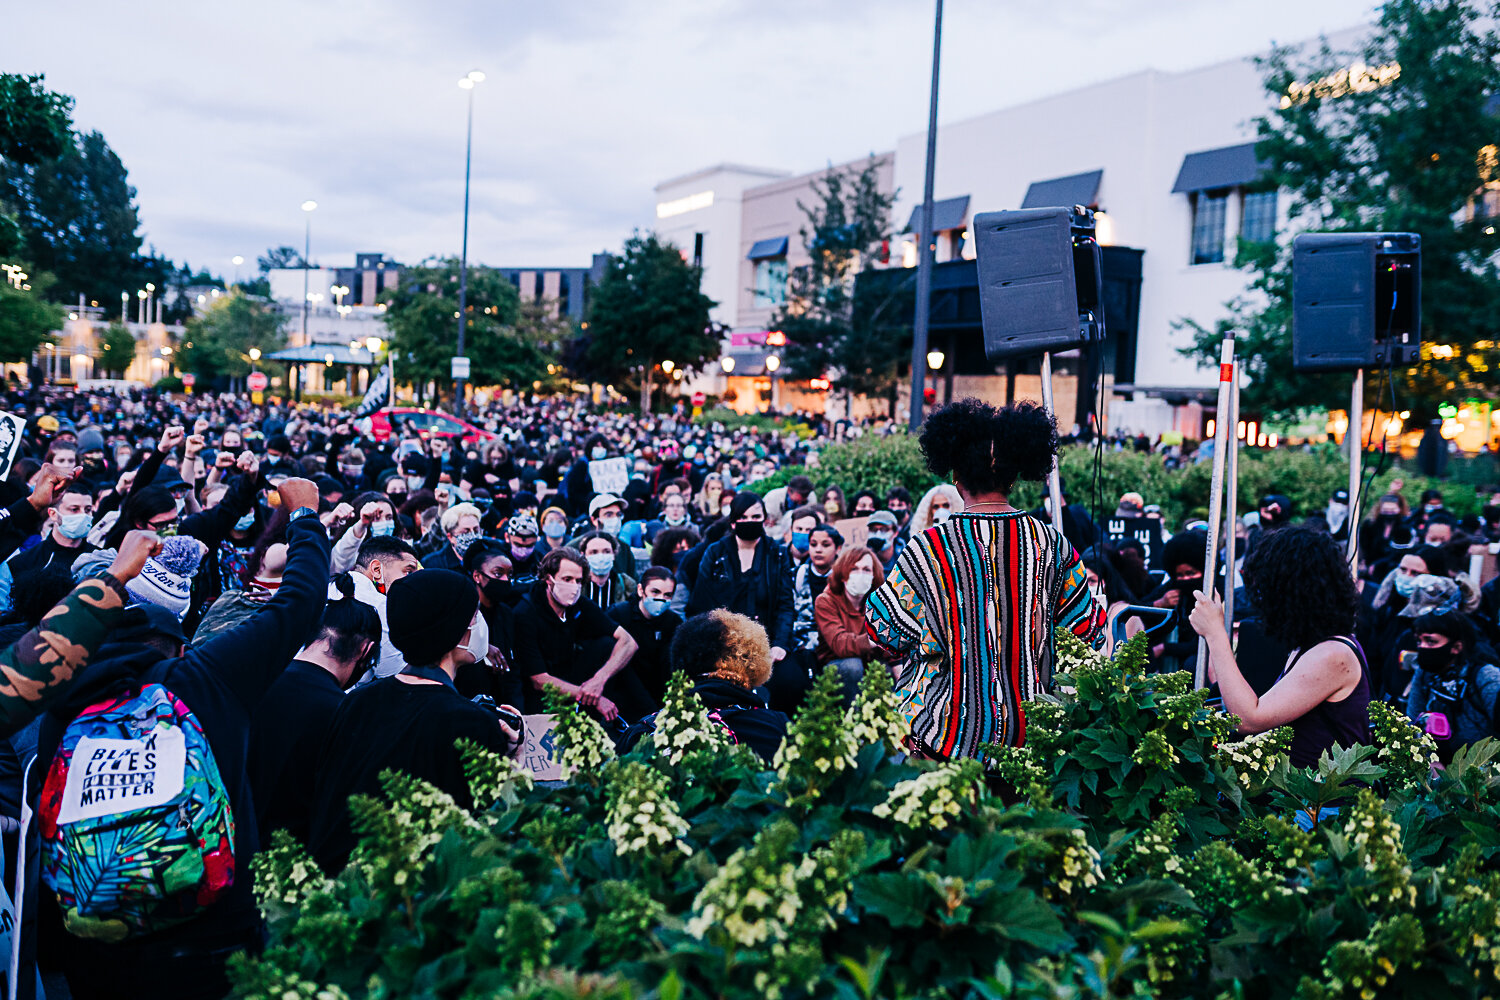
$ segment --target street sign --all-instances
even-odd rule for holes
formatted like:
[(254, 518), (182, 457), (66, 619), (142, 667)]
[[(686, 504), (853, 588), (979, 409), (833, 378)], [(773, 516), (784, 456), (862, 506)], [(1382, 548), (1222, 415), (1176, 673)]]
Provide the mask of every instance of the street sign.
[(706, 394), (700, 391), (692, 394), (691, 403), (693, 407), (703, 407), (706, 403)]
[(455, 380), (460, 379), (466, 380), (470, 378), (470, 359), (466, 357), (455, 357), (451, 359), (451, 378)]
[(185, 373), (181, 376), (184, 387), (191, 389), (196, 384), (196, 376), (191, 373)]
[(268, 386), (269, 380), (267, 375), (262, 372), (252, 372), (246, 378), (246, 384), (249, 390), (253, 392), (260, 392), (265, 390)]

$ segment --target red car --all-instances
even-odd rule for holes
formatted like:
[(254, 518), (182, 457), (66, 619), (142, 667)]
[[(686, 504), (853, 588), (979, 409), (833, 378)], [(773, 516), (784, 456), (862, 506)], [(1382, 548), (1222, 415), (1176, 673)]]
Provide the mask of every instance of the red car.
[(459, 438), (466, 444), (475, 444), (493, 439), (495, 434), (447, 414), (413, 407), (385, 407), (370, 416), (355, 422), (360, 429), (379, 443), (388, 442), (392, 437), (394, 424), (398, 429), (409, 423), (414, 425), (422, 439), (437, 436), (451, 439)]

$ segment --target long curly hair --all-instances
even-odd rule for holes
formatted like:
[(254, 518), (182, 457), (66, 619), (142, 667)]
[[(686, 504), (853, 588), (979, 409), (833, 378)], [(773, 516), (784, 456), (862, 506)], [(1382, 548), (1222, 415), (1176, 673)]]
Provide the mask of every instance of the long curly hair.
[(1243, 572), (1247, 593), (1271, 636), (1295, 649), (1305, 649), (1335, 636), (1353, 634), (1360, 601), (1349, 566), (1340, 547), (1327, 532), (1303, 526), (1290, 526), (1264, 533), (1259, 543), (1246, 559)]
[(927, 465), (934, 475), (952, 481), (971, 494), (996, 492), (1008, 494), (1017, 479), (1040, 480), (1048, 475), (1056, 459), (1059, 441), (1055, 420), (1041, 405), (1030, 402), (1011, 403), (1000, 409), (973, 397), (958, 400), (933, 412), (923, 426), (920, 443)]

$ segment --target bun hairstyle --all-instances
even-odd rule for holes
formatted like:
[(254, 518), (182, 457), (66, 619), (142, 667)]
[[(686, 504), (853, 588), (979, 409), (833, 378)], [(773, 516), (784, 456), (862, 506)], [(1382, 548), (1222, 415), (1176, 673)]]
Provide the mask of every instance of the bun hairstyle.
[(1010, 403), (1001, 409), (970, 396), (935, 410), (923, 425), (920, 442), (928, 467), (936, 476), (962, 486), (970, 495), (993, 492), (1009, 493), (1017, 480), (1043, 480), (1052, 469), (1060, 446), (1055, 420), (1041, 405), (1031, 402)]
[(355, 598), (355, 587), (351, 574), (345, 572), (335, 575), (330, 582), (330, 590), (336, 590), (340, 596), (328, 601), (314, 641), (326, 639), (332, 656), (341, 662), (348, 662), (356, 656), (364, 642), (372, 642), (378, 647), (382, 633), (379, 614), (373, 607)]

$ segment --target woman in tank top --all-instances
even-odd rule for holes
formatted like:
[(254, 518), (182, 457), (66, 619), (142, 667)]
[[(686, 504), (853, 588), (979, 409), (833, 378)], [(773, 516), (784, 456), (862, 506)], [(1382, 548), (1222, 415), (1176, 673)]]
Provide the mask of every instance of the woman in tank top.
[(1368, 742), (1370, 685), (1362, 651), (1353, 637), (1359, 600), (1350, 569), (1339, 546), (1326, 531), (1301, 526), (1280, 528), (1264, 534), (1242, 568), (1247, 594), (1270, 635), (1294, 649), (1281, 676), (1265, 694), (1258, 696), (1238, 668), (1224, 624), (1222, 606), (1200, 591), (1190, 617), (1193, 628), (1207, 641), (1210, 677), (1217, 680), (1225, 709), (1239, 717), (1241, 733), (1258, 733), (1289, 725), (1295, 734), (1289, 757), (1295, 767), (1315, 767), (1322, 753), (1335, 745), (1345, 748)]

